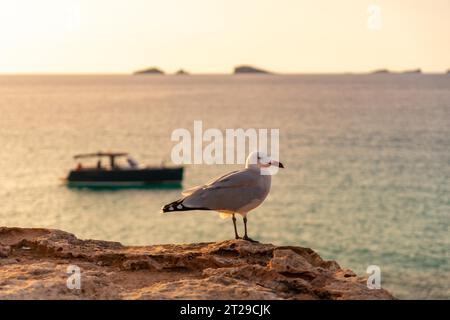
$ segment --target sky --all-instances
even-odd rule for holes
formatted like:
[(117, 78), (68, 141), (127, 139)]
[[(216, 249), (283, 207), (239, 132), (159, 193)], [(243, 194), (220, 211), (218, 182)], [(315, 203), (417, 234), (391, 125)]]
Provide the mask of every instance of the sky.
[(135, 70), (155, 66), (172, 73), (180, 68), (196, 73), (230, 73), (235, 65), (249, 64), (281, 73), (322, 73), (363, 72), (381, 68), (397, 70), (420, 68), (427, 72), (443, 72), (450, 68), (450, 0), (444, 0), (256, 0), (0, 0), (0, 73), (129, 73)]

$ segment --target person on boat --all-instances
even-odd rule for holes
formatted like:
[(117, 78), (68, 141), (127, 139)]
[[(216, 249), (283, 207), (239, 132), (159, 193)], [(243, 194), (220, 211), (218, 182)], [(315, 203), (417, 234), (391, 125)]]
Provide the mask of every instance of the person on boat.
[(130, 157), (127, 157), (127, 161), (130, 168), (131, 169), (137, 169), (139, 166), (138, 162), (134, 159)]
[(77, 165), (76, 170), (78, 171), (82, 170), (82, 164), (79, 162)]
[(97, 163), (97, 169), (100, 170), (102, 169), (102, 165), (101, 160), (98, 160)]

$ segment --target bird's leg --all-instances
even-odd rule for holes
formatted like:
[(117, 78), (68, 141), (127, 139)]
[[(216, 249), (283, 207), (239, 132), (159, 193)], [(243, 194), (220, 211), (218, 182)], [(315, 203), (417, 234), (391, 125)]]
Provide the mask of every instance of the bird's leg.
[(234, 212), (232, 215), (232, 219), (234, 227), (235, 235), (235, 239), (240, 239), (240, 238), (237, 231), (236, 220)]
[(257, 241), (256, 241), (248, 237), (247, 232), (247, 217), (245, 216), (243, 217), (244, 227), (245, 233), (243, 239), (251, 242), (259, 242)]
[(245, 232), (244, 237), (244, 239), (248, 239), (247, 232), (247, 220), (246, 216), (243, 217), (244, 227)]

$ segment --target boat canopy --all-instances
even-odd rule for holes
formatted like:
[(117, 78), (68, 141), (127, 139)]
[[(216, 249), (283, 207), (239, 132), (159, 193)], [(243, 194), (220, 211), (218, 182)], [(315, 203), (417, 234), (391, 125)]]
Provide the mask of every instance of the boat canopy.
[[(88, 158), (99, 157), (97, 158), (104, 157), (108, 157), (110, 162), (110, 166), (113, 170), (114, 169), (116, 168), (115, 159), (118, 157), (126, 156), (129, 154), (127, 153), (123, 153), (115, 152), (117, 153), (111, 152), (96, 152), (98, 153), (93, 153), (79, 154), (74, 156), (74, 159)], [(100, 161), (99, 159), (98, 166), (100, 166)]]
[(86, 158), (97, 157), (107, 157), (112, 158), (126, 156), (129, 154), (127, 153), (123, 153), (105, 152), (98, 152), (96, 153), (90, 153), (82, 154), (78, 154), (74, 156), (74, 159)]

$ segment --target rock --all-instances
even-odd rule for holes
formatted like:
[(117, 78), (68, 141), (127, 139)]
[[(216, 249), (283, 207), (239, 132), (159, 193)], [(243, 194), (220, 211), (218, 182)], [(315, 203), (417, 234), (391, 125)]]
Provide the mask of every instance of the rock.
[(234, 74), (270, 74), (270, 72), (260, 69), (251, 66), (245, 65), (241, 65), (243, 66), (238, 66), (234, 68)]
[(11, 251), (11, 250), (10, 246), (6, 245), (0, 245), (0, 258), (7, 258), (9, 255)]
[[(313, 249), (291, 246), (275, 246), (271, 244), (254, 243), (242, 240), (230, 240), (212, 243), (142, 246), (124, 246), (117, 242), (78, 239), (72, 234), (58, 230), (14, 228), (1, 227), (0, 232), (0, 299), (255, 299), (395, 299), (387, 290), (368, 290), (365, 279), (357, 276), (350, 270), (342, 269), (335, 261), (324, 261)], [(71, 289), (67, 288), (68, 266), (78, 266), (81, 271), (81, 289)]]
[(136, 71), (132, 74), (137, 75), (163, 75), (164, 73), (163, 71), (155, 67), (154, 67), (146, 69)]

